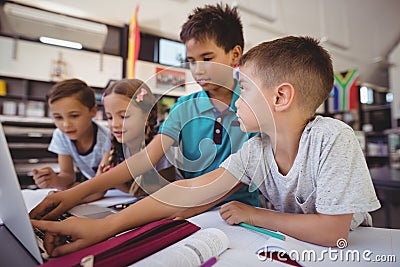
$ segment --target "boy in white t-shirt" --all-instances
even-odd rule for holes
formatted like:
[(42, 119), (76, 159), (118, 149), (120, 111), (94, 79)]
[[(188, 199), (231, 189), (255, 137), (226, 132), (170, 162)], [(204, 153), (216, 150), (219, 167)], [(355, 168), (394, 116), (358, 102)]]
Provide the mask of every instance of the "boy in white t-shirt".
[(110, 133), (108, 129), (93, 120), (97, 111), (97, 107), (94, 90), (83, 81), (78, 79), (68, 79), (63, 81), (56, 83), (46, 95), (48, 103), (56, 128), (53, 133), (52, 139), (48, 149), (50, 151), (57, 154), (58, 158), (59, 172), (57, 173), (50, 167), (44, 167), (40, 169), (33, 169), (34, 174), (33, 178), (36, 184), (40, 188), (56, 188), (60, 190), (64, 190), (77, 185), (74, 167), (78, 168), (82, 175), (87, 179), (94, 177), (104, 153), (110, 151), (110, 146), (109, 141)]

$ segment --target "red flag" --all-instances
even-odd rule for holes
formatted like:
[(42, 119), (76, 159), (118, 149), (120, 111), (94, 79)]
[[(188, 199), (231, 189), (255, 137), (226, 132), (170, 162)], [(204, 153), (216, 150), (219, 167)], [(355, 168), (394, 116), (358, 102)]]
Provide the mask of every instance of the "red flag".
[(136, 62), (138, 58), (140, 47), (140, 34), (137, 16), (138, 14), (139, 6), (136, 6), (135, 10), (130, 21), (129, 28), (128, 50), (128, 59), (127, 57), (128, 63), (128, 71), (127, 78), (134, 78), (135, 76), (135, 68)]

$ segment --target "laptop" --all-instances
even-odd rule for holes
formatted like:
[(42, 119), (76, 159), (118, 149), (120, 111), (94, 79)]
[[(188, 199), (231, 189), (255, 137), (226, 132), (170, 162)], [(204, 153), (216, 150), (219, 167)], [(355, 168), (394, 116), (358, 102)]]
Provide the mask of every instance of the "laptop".
[[(38, 240), (31, 225), (27, 209), (23, 197), (18, 179), (8, 147), (3, 128), (0, 122), (0, 149), (1, 153), (0, 164), (0, 218), (8, 232), (2, 226), (0, 232), (2, 237), (1, 242), (4, 243), (3, 236), (9, 238), (10, 232), (31, 255), (37, 263), (42, 264), (45, 258), (41, 254), (41, 250), (44, 252), (43, 248), (39, 248)], [(73, 214), (80, 217), (100, 218), (116, 212), (112, 209), (104, 207), (99, 207), (94, 205), (84, 205), (84, 207), (75, 209)], [(93, 206), (96, 212), (90, 209), (90, 206)], [(14, 257), (15, 250), (14, 253), (8, 256)], [(79, 214), (80, 210), (84, 214)]]

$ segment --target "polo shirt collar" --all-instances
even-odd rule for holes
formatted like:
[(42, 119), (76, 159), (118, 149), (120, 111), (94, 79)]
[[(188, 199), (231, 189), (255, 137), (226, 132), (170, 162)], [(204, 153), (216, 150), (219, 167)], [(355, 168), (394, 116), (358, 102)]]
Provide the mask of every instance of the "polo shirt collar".
[[(205, 90), (201, 90), (198, 95), (197, 98), (199, 111), (202, 113), (206, 111), (214, 109), (214, 107), (211, 102), (209, 97)], [(235, 103), (239, 97), (240, 93), (240, 88), (237, 79), (235, 79), (235, 85), (232, 96), (230, 107), (231, 110), (236, 113), (237, 109), (235, 105)]]
[(236, 109), (235, 103), (238, 99), (240, 95), (240, 87), (237, 79), (235, 79), (235, 86), (233, 91), (232, 100), (230, 105), (230, 109), (236, 113), (237, 111), (237, 107)]

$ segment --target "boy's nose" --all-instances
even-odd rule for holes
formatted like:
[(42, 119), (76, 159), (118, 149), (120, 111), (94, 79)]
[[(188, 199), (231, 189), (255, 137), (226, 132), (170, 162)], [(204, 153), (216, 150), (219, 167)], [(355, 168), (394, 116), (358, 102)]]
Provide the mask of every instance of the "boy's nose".
[(66, 119), (66, 120), (63, 121), (63, 127), (67, 128), (68, 127), (71, 125), (70, 121)]
[(205, 72), (205, 66), (204, 62), (198, 62), (200, 61), (196, 62), (195, 66), (194, 67), (194, 73), (198, 75), (200, 74), (204, 74)]

